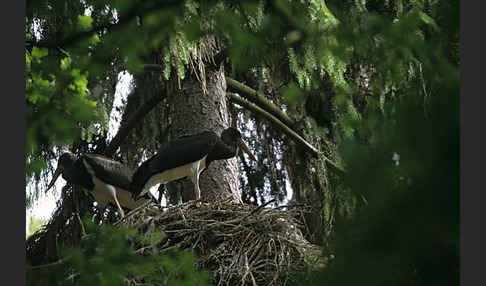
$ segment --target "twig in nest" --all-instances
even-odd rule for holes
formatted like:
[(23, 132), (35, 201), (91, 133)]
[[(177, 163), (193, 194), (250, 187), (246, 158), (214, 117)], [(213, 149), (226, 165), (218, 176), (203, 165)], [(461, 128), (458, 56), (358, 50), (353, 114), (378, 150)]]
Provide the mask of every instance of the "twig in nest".
[(257, 284), (251, 270), (249, 269), (251, 269), (248, 263), (248, 258), (247, 253), (244, 254), (245, 260), (245, 268), (246, 270), (241, 282), (242, 282), (242, 285), (244, 285), (246, 281), (246, 276), (249, 275), (252, 281), (253, 286), (257, 286)]
[(114, 226), (118, 225), (119, 224), (123, 221), (137, 213), (142, 209), (149, 205), (152, 201), (148, 201), (138, 207), (134, 209), (122, 218), (116, 222), (115, 221)]
[(184, 214), (180, 208), (179, 210), (183, 219), (185, 225), (186, 224), (187, 226), (187, 221), (184, 215)]
[[(124, 223), (137, 227), (140, 232), (149, 234), (155, 229), (165, 232), (167, 240), (162, 246), (158, 242), (156, 252), (164, 253), (174, 248), (193, 249), (199, 256), (198, 265), (212, 272), (215, 285), (234, 285), (244, 283), (244, 285), (283, 285), (286, 281), (295, 279), (295, 273), (302, 273), (308, 266), (313, 267), (316, 263), (309, 265), (308, 261), (314, 261), (320, 255), (320, 251), (310, 251), (311, 248), (320, 248), (306, 241), (300, 230), (300, 225), (295, 217), (302, 209), (293, 206), (285, 210), (276, 210), (268, 207), (263, 211), (264, 207), (272, 203), (271, 201), (259, 207), (222, 201), (205, 203), (199, 207), (194, 207), (196, 202), (190, 201), (182, 205), (170, 207), (153, 217), (151, 225), (147, 227), (142, 223), (147, 217), (145, 211)], [(150, 243), (144, 243), (137, 253), (145, 252)], [(303, 253), (310, 253), (312, 259), (307, 259)]]
[[(237, 221), (242, 221), (249, 217), (258, 212), (263, 208), (271, 203), (272, 203), (277, 199), (272, 199), (274, 200), (271, 200), (264, 204), (258, 207), (254, 210), (249, 213), (240, 219), (235, 220)], [(236, 221), (232, 221), (230, 222), (234, 222)], [(229, 223), (228, 221), (227, 223)]]

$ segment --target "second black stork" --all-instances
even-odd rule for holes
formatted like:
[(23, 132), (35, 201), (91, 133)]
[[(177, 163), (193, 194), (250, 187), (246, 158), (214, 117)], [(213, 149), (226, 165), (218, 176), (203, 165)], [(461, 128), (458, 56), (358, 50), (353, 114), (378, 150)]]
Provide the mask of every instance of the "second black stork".
[(58, 162), (58, 166), (48, 187), (47, 191), (52, 187), (60, 175), (69, 183), (80, 186), (91, 192), (98, 205), (98, 207), (102, 212), (108, 203), (114, 203), (118, 209), (121, 216), (125, 216), (123, 208), (124, 207), (130, 210), (135, 208), (143, 204), (149, 200), (155, 200), (151, 193), (146, 194), (138, 200), (134, 200), (129, 190), (133, 173), (131, 169), (119, 162), (103, 156), (95, 154), (86, 154), (77, 159), (74, 154), (67, 152), (60, 156)]
[(242, 139), (239, 131), (234, 128), (228, 128), (223, 131), (220, 138), (213, 131), (206, 131), (195, 135), (183, 136), (169, 142), (168, 147), (162, 149), (155, 155), (141, 164), (139, 168), (136, 170), (132, 180), (131, 191), (135, 197), (146, 194), (151, 187), (161, 183), (165, 184), (171, 181), (186, 177), (190, 178), (194, 185), (196, 201), (200, 199), (201, 194), (199, 186), (199, 174), (209, 166), (212, 161), (232, 158), (237, 155), (240, 148), (247, 153), (254, 161), (256, 159)]

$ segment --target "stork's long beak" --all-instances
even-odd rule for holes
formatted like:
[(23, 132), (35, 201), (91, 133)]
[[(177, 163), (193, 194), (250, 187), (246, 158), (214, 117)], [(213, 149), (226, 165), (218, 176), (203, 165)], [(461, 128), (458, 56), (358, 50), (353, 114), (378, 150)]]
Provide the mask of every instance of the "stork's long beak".
[(55, 172), (51, 180), (51, 182), (50, 182), (46, 191), (48, 191), (55, 183), (58, 178), (61, 174), (62, 173), (62, 169), (59, 165)]
[(238, 141), (238, 144), (241, 149), (249, 155), (249, 156), (252, 160), (257, 161), (256, 157), (250, 152), (249, 148), (244, 141), (240, 138)]

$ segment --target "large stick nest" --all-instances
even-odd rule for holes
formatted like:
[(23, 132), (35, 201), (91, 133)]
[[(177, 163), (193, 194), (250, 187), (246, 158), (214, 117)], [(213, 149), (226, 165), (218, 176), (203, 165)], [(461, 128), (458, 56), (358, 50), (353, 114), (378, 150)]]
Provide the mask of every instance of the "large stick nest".
[(170, 207), (163, 211), (156, 211), (152, 208), (143, 208), (126, 217), (121, 223), (137, 228), (140, 232), (148, 236), (155, 231), (163, 231), (166, 235), (164, 239), (156, 245), (150, 245), (139, 249), (140, 253), (151, 251), (165, 252), (172, 248), (193, 249), (198, 257), (198, 266), (210, 270), (215, 285), (282, 285), (295, 280), (308, 270), (324, 266), (325, 262), (322, 257), (320, 248), (307, 242), (299, 229), (300, 225), (296, 218), (301, 210), (296, 207), (289, 207), (285, 210), (281, 210), (234, 203), (230, 201), (222, 201), (200, 204), (192, 201), (179, 206)]

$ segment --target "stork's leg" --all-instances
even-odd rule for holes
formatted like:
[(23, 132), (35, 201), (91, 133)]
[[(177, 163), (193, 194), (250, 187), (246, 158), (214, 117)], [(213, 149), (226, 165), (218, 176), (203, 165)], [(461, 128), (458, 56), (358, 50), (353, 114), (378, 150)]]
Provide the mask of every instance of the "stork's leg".
[(199, 187), (199, 176), (200, 172), (199, 169), (200, 165), (200, 161), (199, 161), (192, 163), (192, 167), (191, 169), (192, 173), (191, 175), (191, 179), (194, 185), (195, 191), (195, 199), (198, 200), (200, 199), (201, 195), (201, 193)]
[(158, 189), (158, 193), (157, 204), (160, 205), (161, 203), (162, 198), (165, 192), (166, 194), (167, 192), (167, 188), (166, 184), (163, 183), (159, 185)]
[(75, 214), (77, 218), (80, 225), (82, 236), (83, 237), (87, 236), (86, 235), (86, 233), (83, 222), (82, 221), (79, 214), (79, 201), (78, 199), (76, 190), (71, 194), (73, 195), (73, 199), (75, 203)]
[(107, 188), (110, 193), (112, 196), (119, 210), (120, 214), (122, 218), (125, 216), (124, 212), (118, 201), (116, 194), (116, 190), (115, 187), (111, 185), (107, 185)]
[(201, 196), (199, 186), (198, 180), (199, 180), (198, 172), (192, 172), (190, 178), (194, 185), (195, 199), (195, 200), (199, 200)]
[(106, 204), (101, 204), (103, 203), (98, 202), (98, 206), (97, 207), (100, 213), (101, 220), (101, 224), (104, 224), (104, 218), (105, 220), (104, 216)]
[(196, 200), (199, 200), (201, 197), (201, 192), (199, 186), (199, 172), (196, 172), (195, 175), (195, 186), (196, 196)]

